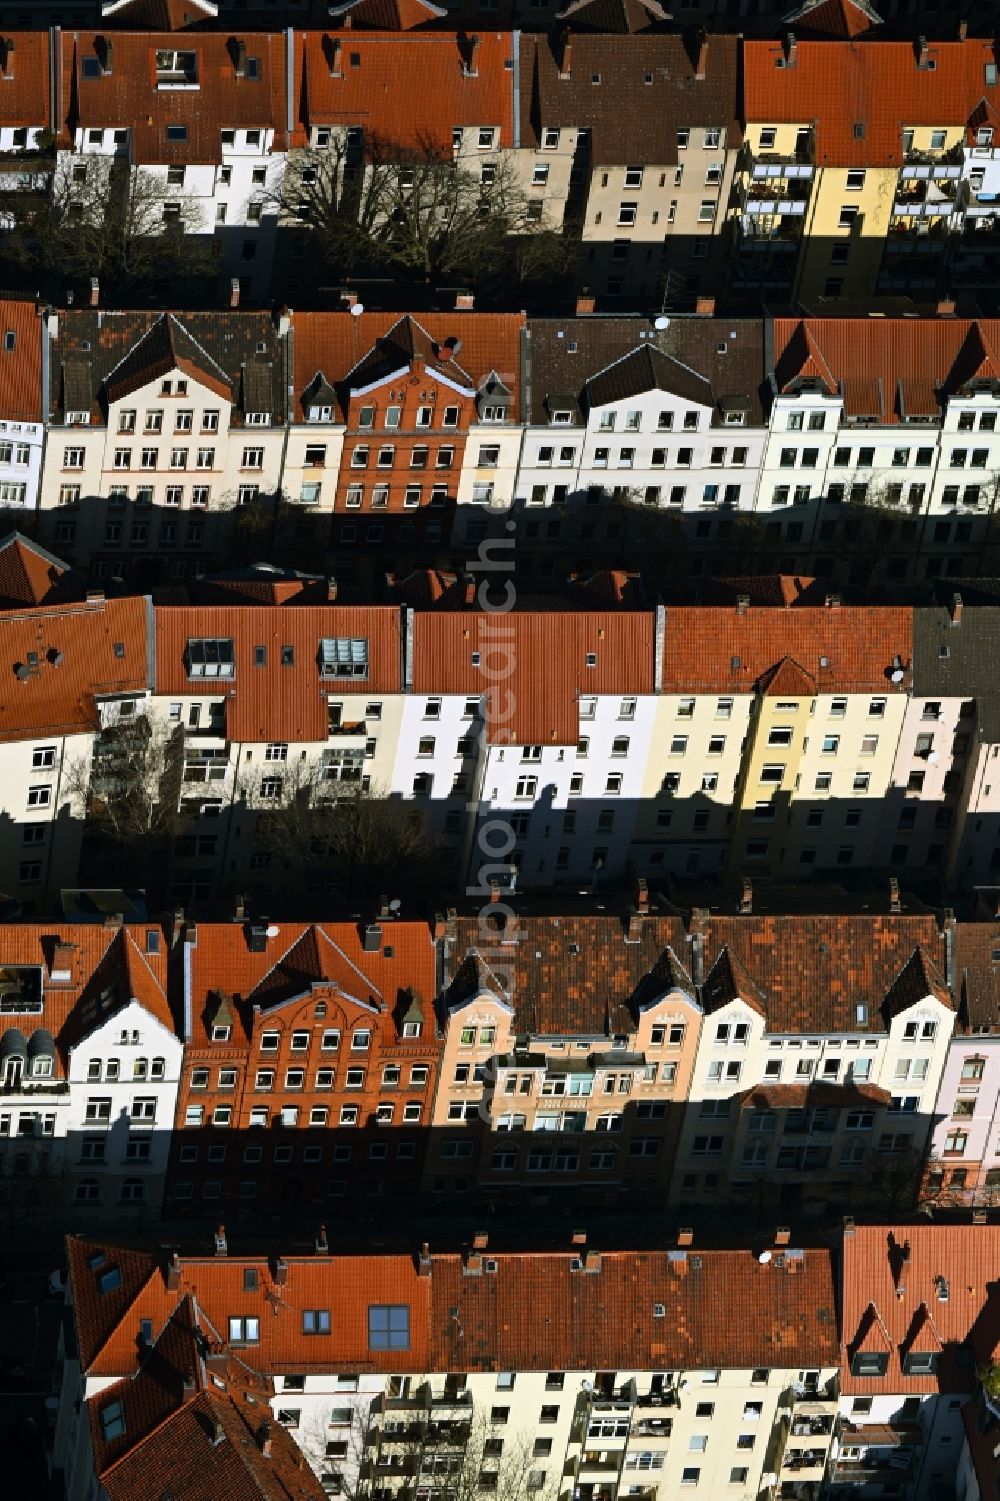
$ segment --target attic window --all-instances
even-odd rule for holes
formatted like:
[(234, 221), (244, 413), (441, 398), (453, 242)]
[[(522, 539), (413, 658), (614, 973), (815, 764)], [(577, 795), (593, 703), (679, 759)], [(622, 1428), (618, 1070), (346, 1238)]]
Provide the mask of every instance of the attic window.
[(186, 125), (179, 125), (175, 124), (166, 126), (166, 138), (168, 142), (186, 142), (188, 137), (188, 130)]
[(245, 75), (247, 79), (256, 80), (260, 78), (260, 61), (259, 57), (254, 56), (246, 58)]
[(97, 1270), (107, 1262), (107, 1255), (103, 1250), (99, 1250), (90, 1256), (87, 1261), (88, 1268), (92, 1270)]
[(255, 1268), (245, 1268), (243, 1275), (243, 1290), (246, 1292), (254, 1292), (258, 1290), (258, 1270)]
[(998, 68), (996, 63), (985, 63), (985, 83), (989, 86), (995, 86), (998, 81)]
[(650, 72), (646, 72), (644, 76), (644, 81), (645, 85), (652, 85), (654, 81), (654, 75)]
[(182, 87), (197, 86), (197, 52), (168, 49), (157, 49), (156, 54), (156, 78), (158, 87)]
[(865, 139), (866, 127), (864, 122), (854, 122), (853, 127), (853, 137), (855, 140), (862, 141)]
[(100, 1415), (103, 1438), (107, 1441), (122, 1436), (125, 1431), (124, 1413), (121, 1401), (116, 1399), (104, 1405), (100, 1410)]
[(190, 638), (187, 643), (186, 650), (187, 672), (189, 678), (222, 678), (231, 679), (235, 677), (235, 667), (234, 644), (232, 638)]
[(866, 1025), (868, 1020), (868, 1008), (866, 1003), (858, 1003), (855, 1008), (856, 1023), (859, 1025)]
[(96, 79), (101, 77), (101, 69), (99, 59), (95, 56), (84, 56), (82, 64), (82, 76), (86, 79)]
[(368, 677), (368, 640), (361, 638), (321, 638), (319, 645), (319, 668), (321, 677)]
[(592, 85), (600, 85), (602, 80), (601, 78), (601, 74), (598, 72), (591, 75), (591, 81)]
[(288, 644), (284, 644), (281, 648), (280, 658), (282, 667), (294, 667), (295, 663), (295, 650), (294, 645)]
[(265, 667), (267, 664), (267, 649), (266, 645), (256, 645), (254, 648), (254, 663), (255, 667)]
[(589, 668), (596, 668), (597, 662), (597, 658), (596, 653), (586, 653), (585, 665)]
[(116, 659), (122, 659), (125, 655), (125, 647), (123, 642), (114, 642), (114, 655)]
[(98, 1278), (98, 1287), (101, 1294), (106, 1294), (115, 1290), (121, 1285), (122, 1279), (119, 1267), (112, 1266)]

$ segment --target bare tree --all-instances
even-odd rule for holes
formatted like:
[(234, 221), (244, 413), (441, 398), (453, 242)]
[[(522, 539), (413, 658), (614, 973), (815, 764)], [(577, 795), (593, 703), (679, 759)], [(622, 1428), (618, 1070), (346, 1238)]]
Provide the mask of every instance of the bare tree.
[(288, 162), (279, 196), (284, 219), (309, 226), (329, 267), (345, 276), (380, 268), (427, 282), (458, 279), (474, 285), (486, 281), (551, 279), (568, 271), (576, 251), (570, 235), (555, 232), (539, 220), (509, 158), (468, 166), (428, 142), (412, 148), (375, 137), (366, 137), (366, 161), (352, 162), (349, 142), (299, 153)]

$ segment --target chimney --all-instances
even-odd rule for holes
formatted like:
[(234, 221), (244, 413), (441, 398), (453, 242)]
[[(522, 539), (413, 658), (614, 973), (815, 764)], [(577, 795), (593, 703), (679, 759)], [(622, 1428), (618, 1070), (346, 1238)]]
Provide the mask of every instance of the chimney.
[(293, 310), (286, 305), (282, 306), (278, 313), (277, 326), (277, 336), (280, 338), (286, 338), (291, 331)]
[(478, 63), (480, 44), (480, 38), (478, 34), (473, 34), (469, 39), (468, 58), (463, 71), (466, 77), (478, 77)]
[(918, 69), (926, 69), (929, 61), (929, 51), (926, 37), (920, 36), (917, 43), (917, 65)]
[(951, 624), (953, 628), (961, 625), (962, 618), (963, 604), (962, 597), (958, 592), (952, 595), (951, 608)]
[(344, 289), (342, 293), (342, 300), (345, 306), (349, 309), (355, 307), (358, 303), (358, 293), (351, 289)]
[(220, 1224), (217, 1228), (214, 1239), (214, 1249), (216, 1257), (226, 1257), (228, 1250), (224, 1224)]
[(698, 48), (695, 66), (695, 81), (704, 81), (707, 73), (707, 63), (709, 42), (707, 33), (702, 31), (698, 40)]
[(570, 29), (566, 26), (561, 33), (559, 49), (559, 79), (569, 79), (572, 75), (572, 46)]
[(342, 78), (342, 44), (339, 38), (333, 38), (326, 49), (330, 78)]
[(338, 583), (337, 578), (333, 575), (328, 575), (326, 581), (326, 595), (328, 603), (335, 603), (338, 597)]
[(421, 1244), (418, 1260), (418, 1275), (422, 1277), (431, 1276), (432, 1264), (432, 1260), (430, 1250), (429, 1243), (425, 1242)]
[(742, 879), (742, 893), (740, 903), (740, 915), (752, 915), (753, 909), (753, 889), (751, 877), (745, 876)]
[(585, 292), (577, 297), (576, 302), (576, 312), (577, 316), (582, 316), (595, 313), (596, 299), (593, 295)]
[(234, 898), (233, 921), (238, 922), (243, 922), (246, 917), (246, 904), (245, 897), (241, 894), (237, 894)]
[(840, 608), (842, 601), (840, 594), (830, 593), (825, 596), (825, 606), (829, 609), (835, 609)]
[(672, 1275), (677, 1278), (683, 1279), (688, 1274), (687, 1253), (683, 1250), (678, 1250), (667, 1253)]
[(585, 1247), (587, 1242), (587, 1232), (582, 1230), (577, 1230), (571, 1233), (571, 1245), (578, 1248)]
[(222, 1343), (218, 1341), (213, 1341), (210, 1347), (205, 1361), (206, 1369), (209, 1373), (213, 1372), (218, 1375), (224, 1375), (228, 1364), (228, 1356)]
[(955, 315), (956, 309), (956, 302), (951, 296), (946, 296), (938, 299), (936, 311), (938, 317), (950, 317)]
[(181, 1266), (179, 1254), (175, 1251), (172, 1255), (168, 1264), (166, 1275), (166, 1286), (169, 1291), (176, 1291), (180, 1288)]
[(498, 904), (500, 901), (500, 889), (497, 880), (490, 880), (490, 904)]
[(265, 1419), (258, 1428), (256, 1434), (258, 1444), (261, 1453), (264, 1458), (270, 1458), (272, 1454), (272, 1448), (271, 1431), (269, 1422)]
[(637, 878), (636, 903), (639, 913), (644, 915), (648, 914), (649, 906), (649, 901), (648, 886), (646, 878), (641, 876)]
[(89, 588), (86, 591), (85, 598), (87, 603), (99, 603), (104, 601), (105, 597), (105, 593), (103, 589)]
[(715, 317), (716, 300), (714, 296), (708, 295), (699, 295), (696, 299), (696, 305), (695, 310), (696, 316), (705, 317)]
[(474, 293), (468, 292), (460, 292), (456, 294), (455, 303), (455, 311), (472, 311), (475, 307), (475, 298)]
[(183, 1396), (185, 1401), (193, 1399), (196, 1395), (198, 1390), (194, 1371), (190, 1369), (184, 1373), (183, 1382)]
[(288, 1272), (288, 1266), (287, 1262), (284, 1258), (279, 1257), (276, 1263), (274, 1273), (274, 1282), (276, 1286), (281, 1287), (285, 1286), (287, 1282)]
[(0, 65), (2, 65), (2, 74), (5, 79), (11, 79), (13, 75), (13, 60), (15, 49), (15, 41), (13, 37), (5, 37), (0, 42)]
[(896, 915), (901, 914), (901, 902), (898, 878), (891, 876), (889, 878), (889, 893), (890, 913)]
[(96, 276), (90, 279), (89, 302), (89, 307), (96, 308), (99, 304), (99, 280)]
[(784, 1247), (788, 1245), (790, 1241), (790, 1228), (782, 1226), (776, 1229), (775, 1236), (775, 1247)]
[(736, 611), (737, 615), (744, 615), (750, 609), (750, 596), (746, 594), (738, 594), (736, 601)]
[(854, 1235), (855, 1231), (855, 1221), (852, 1215), (844, 1217), (843, 1233), (845, 1237)]
[(642, 914), (638, 911), (634, 911), (629, 914), (626, 928), (625, 939), (626, 943), (638, 943), (640, 939), (643, 920)]
[(686, 1227), (678, 1228), (677, 1237), (677, 1245), (682, 1248), (691, 1246), (693, 1243), (693, 1229)]
[(211, 1421), (212, 1425), (211, 1442), (213, 1447), (217, 1447), (225, 1440), (225, 1431), (221, 1422), (218, 1416), (213, 1414)]
[(442, 943), (445, 939), (447, 931), (447, 927), (445, 918), (443, 914), (436, 913), (434, 917), (433, 928), (433, 940), (435, 944)]
[(229, 306), (234, 309), (239, 306), (240, 298), (240, 283), (238, 278), (234, 277), (230, 279), (230, 285)]
[(585, 1251), (583, 1258), (583, 1271), (589, 1273), (599, 1273), (601, 1269), (601, 1253), (594, 1249), (589, 1249)]
[(474, 1249), (467, 1251), (464, 1260), (464, 1270), (467, 1275), (480, 1275), (482, 1272), (482, 1265), (483, 1259), (481, 1251)]
[(485, 1251), (488, 1247), (488, 1234), (485, 1230), (474, 1233), (473, 1240), (473, 1249), (480, 1251)]
[(985, 1209), (975, 1209), (972, 1214), (972, 1224), (987, 1224), (987, 1213)]
[(789, 31), (786, 36), (784, 47), (785, 65), (786, 68), (792, 68), (796, 66), (797, 58), (797, 44), (794, 32)]
[(959, 22), (958, 31), (958, 41), (963, 42), (967, 39), (968, 29), (968, 22), (963, 20)]
[(100, 52), (101, 70), (104, 75), (111, 75), (113, 71), (113, 42), (111, 38), (107, 37), (100, 38)]
[(325, 1223), (321, 1223), (319, 1227), (315, 1244), (315, 1250), (318, 1255), (328, 1255), (330, 1250)]
[(236, 77), (244, 77), (246, 73), (247, 50), (245, 40), (239, 39), (236, 43), (234, 51), (234, 69)]

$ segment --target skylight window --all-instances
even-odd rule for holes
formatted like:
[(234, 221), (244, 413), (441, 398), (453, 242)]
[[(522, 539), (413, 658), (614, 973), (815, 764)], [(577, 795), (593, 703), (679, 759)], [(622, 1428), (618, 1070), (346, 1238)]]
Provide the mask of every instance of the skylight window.
[(373, 1350), (409, 1350), (409, 1307), (405, 1305), (370, 1305), (368, 1310), (369, 1326), (369, 1347)]
[(188, 678), (220, 678), (231, 679), (235, 677), (235, 667), (234, 644), (232, 638), (193, 638), (188, 640), (186, 652)]
[(103, 1294), (108, 1294), (121, 1286), (122, 1280), (121, 1270), (117, 1267), (111, 1267), (98, 1278), (98, 1289)]
[(105, 1404), (100, 1410), (102, 1433), (105, 1440), (110, 1440), (122, 1436), (125, 1431), (124, 1413), (121, 1401), (116, 1399)]
[(319, 667), (321, 677), (368, 677), (368, 640), (360, 638), (321, 638), (319, 645)]

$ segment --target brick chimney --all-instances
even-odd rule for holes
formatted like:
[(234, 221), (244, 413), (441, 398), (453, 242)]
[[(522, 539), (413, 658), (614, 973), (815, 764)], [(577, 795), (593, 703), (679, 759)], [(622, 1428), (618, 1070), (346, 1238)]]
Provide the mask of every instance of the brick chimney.
[(473, 1240), (473, 1247), (475, 1250), (484, 1251), (488, 1248), (488, 1234), (485, 1230), (474, 1233)]
[(576, 300), (576, 314), (579, 316), (591, 314), (595, 313), (596, 303), (596, 298), (590, 294), (586, 292), (578, 296)]
[(456, 311), (472, 311), (475, 307), (475, 297), (473, 293), (469, 292), (461, 292), (456, 295), (455, 304)]
[(789, 31), (786, 36), (784, 46), (785, 68), (792, 68), (796, 66), (797, 60), (797, 42), (794, 32)]
[(569, 79), (572, 75), (572, 46), (570, 29), (566, 26), (559, 37), (559, 57), (558, 66), (560, 79)]
[(889, 897), (890, 913), (896, 915), (901, 914), (901, 902), (898, 878), (890, 875), (889, 882)]
[(952, 597), (950, 613), (952, 627), (956, 627), (960, 626), (962, 622), (963, 602), (961, 594), (955, 593)]
[(714, 296), (708, 295), (699, 295), (696, 299), (696, 306), (695, 308), (696, 316), (705, 317), (714, 317), (716, 306), (716, 300)]
[(698, 40), (698, 47), (695, 65), (695, 81), (702, 81), (706, 78), (709, 43), (708, 34), (702, 31)]
[(963, 42), (967, 39), (968, 31), (968, 25), (967, 21), (963, 20), (959, 22), (958, 30), (958, 34), (957, 38), (959, 42)]
[(746, 614), (750, 607), (750, 596), (746, 594), (738, 594), (736, 601), (736, 613), (740, 616)]
[(281, 1287), (286, 1285), (288, 1276), (288, 1265), (285, 1259), (279, 1257), (276, 1263), (274, 1273), (274, 1281), (276, 1286)]
[(956, 309), (956, 303), (953, 297), (947, 296), (939, 299), (937, 303), (936, 314), (941, 317), (951, 317), (955, 315)]
[(100, 286), (98, 277), (93, 277), (90, 279), (89, 300), (89, 306), (95, 308), (99, 306)]
[(342, 77), (342, 44), (339, 38), (333, 38), (328, 57), (329, 65), (329, 76), (335, 78)]
[(216, 1257), (225, 1257), (228, 1252), (227, 1240), (224, 1225), (220, 1224), (217, 1228), (214, 1239), (214, 1251)]
[(478, 65), (480, 45), (480, 38), (478, 34), (473, 34), (468, 40), (468, 52), (463, 71), (466, 77), (478, 77)]
[(257, 1429), (256, 1436), (259, 1448), (261, 1453), (264, 1458), (270, 1458), (272, 1455), (272, 1444), (270, 1423), (265, 1419)]
[(929, 50), (926, 37), (920, 36), (917, 41), (917, 65), (918, 69), (926, 69), (929, 61)]
[(648, 885), (645, 877), (640, 876), (637, 880), (636, 895), (636, 905), (639, 912), (644, 915), (648, 913), (649, 907), (649, 900)]
[(321, 1223), (319, 1227), (315, 1244), (315, 1250), (318, 1255), (328, 1255), (330, 1250), (325, 1223)]
[(599, 1273), (601, 1269), (602, 1260), (600, 1252), (594, 1249), (589, 1249), (585, 1251), (583, 1258), (583, 1270), (588, 1273)]
[(586, 1246), (587, 1240), (587, 1232), (584, 1230), (577, 1230), (571, 1233), (571, 1246), (578, 1248)]
[(753, 887), (751, 878), (745, 875), (742, 879), (742, 891), (740, 905), (740, 915), (752, 915), (753, 909)]
[(175, 1250), (172, 1254), (167, 1267), (166, 1278), (166, 1286), (169, 1291), (179, 1291), (181, 1276), (181, 1264), (179, 1255)]
[(775, 1247), (784, 1247), (789, 1244), (791, 1232), (788, 1227), (781, 1226), (776, 1229), (775, 1236)]
[(234, 277), (230, 279), (230, 287), (229, 304), (230, 308), (238, 308), (240, 300), (240, 284), (238, 278)]
[(679, 1248), (685, 1248), (693, 1245), (693, 1229), (686, 1227), (678, 1228), (677, 1237), (677, 1244)]
[(430, 1250), (429, 1243), (425, 1242), (421, 1244), (418, 1260), (418, 1275), (422, 1277), (431, 1276), (432, 1264), (432, 1260)]

